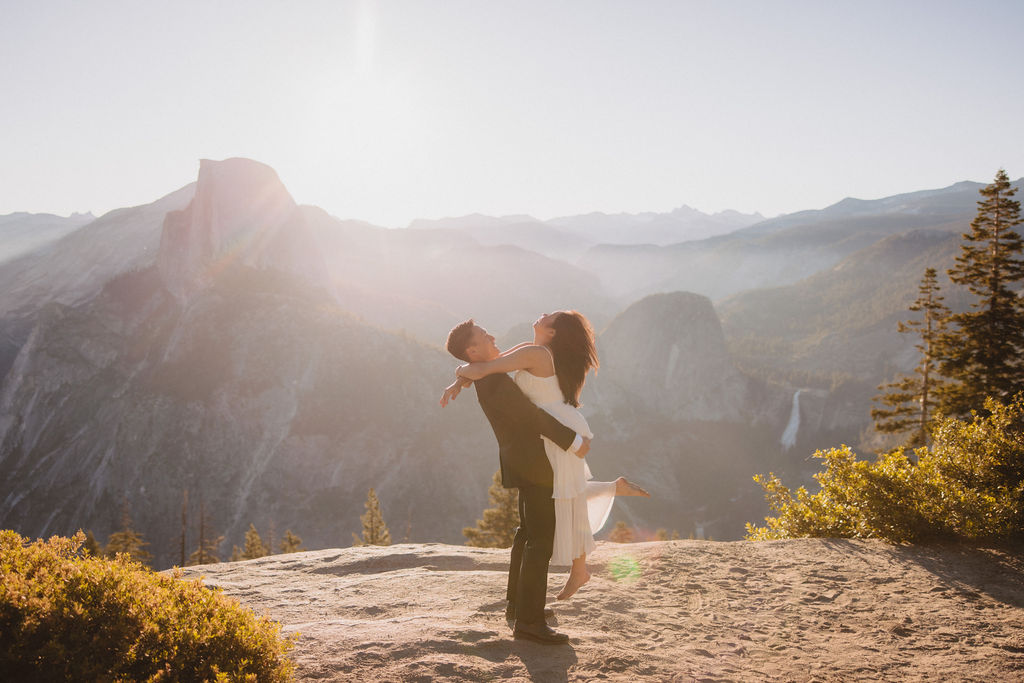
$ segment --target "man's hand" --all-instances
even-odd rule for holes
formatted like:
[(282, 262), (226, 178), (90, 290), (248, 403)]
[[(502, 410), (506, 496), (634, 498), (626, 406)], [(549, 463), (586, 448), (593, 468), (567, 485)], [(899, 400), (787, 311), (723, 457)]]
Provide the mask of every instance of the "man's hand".
[(440, 403), (441, 407), (445, 407), (450, 400), (454, 400), (461, 391), (461, 386), (457, 381), (447, 387), (444, 391), (440, 399)]
[(582, 444), (576, 452), (575, 455), (581, 459), (583, 459), (589, 451), (591, 442), (591, 439), (586, 437), (582, 437)]
[(445, 407), (449, 401), (453, 401), (465, 386), (466, 387), (473, 383), (465, 378), (457, 378), (455, 382), (448, 386), (443, 393), (440, 402), (441, 407)]

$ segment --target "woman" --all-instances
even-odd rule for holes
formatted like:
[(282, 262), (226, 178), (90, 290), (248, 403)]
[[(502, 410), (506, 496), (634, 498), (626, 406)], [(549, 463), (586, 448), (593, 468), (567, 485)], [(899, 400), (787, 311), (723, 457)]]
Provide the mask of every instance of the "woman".
[[(588, 371), (599, 366), (591, 324), (577, 311), (559, 311), (539, 317), (534, 324), (534, 341), (519, 344), (492, 361), (464, 364), (455, 371), (462, 380), (476, 380), (491, 374), (515, 372), (514, 381), (531, 401), (583, 436), (592, 437), (592, 432), (579, 409), (579, 397)], [(615, 495), (650, 497), (647, 492), (622, 477), (613, 482), (595, 482), (584, 459), (566, 451), (544, 437), (546, 453), (553, 471), (553, 491), (556, 519), (552, 564), (571, 565), (570, 575), (556, 599), (566, 600), (590, 579), (585, 563), (586, 554), (594, 549), (593, 532), (605, 524)], [(459, 380), (445, 391), (445, 399), (458, 394)]]

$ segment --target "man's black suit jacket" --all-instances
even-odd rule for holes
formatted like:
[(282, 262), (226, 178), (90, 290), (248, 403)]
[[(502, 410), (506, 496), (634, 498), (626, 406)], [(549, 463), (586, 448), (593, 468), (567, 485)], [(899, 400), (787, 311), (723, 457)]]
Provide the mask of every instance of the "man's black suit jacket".
[(541, 435), (548, 437), (561, 448), (569, 450), (577, 434), (530, 401), (507, 374), (499, 373), (474, 381), (479, 402), (492, 427), (498, 442), (502, 483), (505, 488), (519, 488), (527, 486), (540, 486), (551, 487), (553, 483), (552, 469), (546, 455)]

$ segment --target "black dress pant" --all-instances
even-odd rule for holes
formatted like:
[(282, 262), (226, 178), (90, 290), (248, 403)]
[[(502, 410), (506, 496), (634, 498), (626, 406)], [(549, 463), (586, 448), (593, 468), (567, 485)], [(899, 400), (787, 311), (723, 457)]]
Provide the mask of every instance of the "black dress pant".
[(520, 524), (516, 531), (512, 547), (507, 594), (507, 599), (516, 605), (517, 620), (526, 623), (544, 623), (548, 568), (552, 552), (555, 523), (555, 514), (551, 487), (530, 487), (518, 488)]
[[(506, 597), (507, 602), (515, 603), (522, 560), (526, 537), (525, 531), (521, 523), (515, 531), (511, 549), (510, 566), (508, 574), (508, 579)], [(522, 518), (521, 501), (519, 506), (520, 521)]]

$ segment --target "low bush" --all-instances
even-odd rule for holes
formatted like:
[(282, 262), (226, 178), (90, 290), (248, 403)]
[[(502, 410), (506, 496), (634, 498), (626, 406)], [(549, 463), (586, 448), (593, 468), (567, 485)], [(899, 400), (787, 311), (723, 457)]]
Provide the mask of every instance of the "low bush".
[(1024, 530), (1024, 399), (1019, 397), (1007, 406), (988, 400), (985, 416), (974, 414), (971, 420), (940, 419), (933, 428), (931, 448), (918, 448), (910, 458), (903, 447), (878, 456), (874, 461), (859, 460), (848, 446), (815, 452), (814, 457), (824, 460), (825, 470), (815, 475), (821, 491), (811, 495), (803, 486), (793, 492), (772, 473), (754, 478), (764, 488), (768, 505), (777, 516), (766, 518), (766, 527), (747, 524), (747, 538), (753, 540), (810, 537), (881, 538), (895, 542), (912, 542), (932, 540), (996, 540), (1020, 537)]
[(30, 542), (12, 530), (0, 531), (0, 680), (171, 681), (281, 681), (290, 679), (293, 664), (285, 657), (293, 642), (280, 636), (280, 626), (264, 617), (257, 616), (217, 590), (204, 587), (201, 581), (157, 574), (122, 554), (113, 559), (92, 557), (80, 549), (86, 536), (80, 532), (71, 538), (58, 537)]

